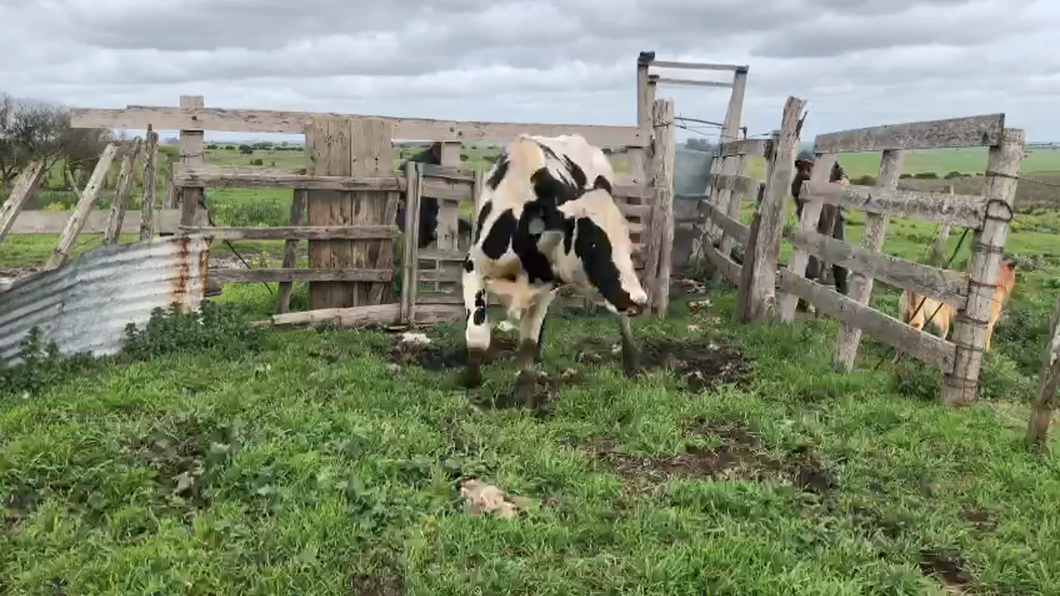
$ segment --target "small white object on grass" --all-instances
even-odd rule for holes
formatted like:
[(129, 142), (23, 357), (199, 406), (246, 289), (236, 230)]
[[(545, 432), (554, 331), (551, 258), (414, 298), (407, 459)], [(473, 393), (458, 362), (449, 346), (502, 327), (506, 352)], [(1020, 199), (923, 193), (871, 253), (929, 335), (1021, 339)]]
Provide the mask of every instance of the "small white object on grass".
[(429, 345), (433, 342), (426, 334), (410, 332), (406, 332), (402, 334), (402, 343), (410, 343), (422, 345)]
[(503, 320), (496, 327), (498, 331), (503, 332), (511, 332), (516, 330), (517, 326), (507, 320)]

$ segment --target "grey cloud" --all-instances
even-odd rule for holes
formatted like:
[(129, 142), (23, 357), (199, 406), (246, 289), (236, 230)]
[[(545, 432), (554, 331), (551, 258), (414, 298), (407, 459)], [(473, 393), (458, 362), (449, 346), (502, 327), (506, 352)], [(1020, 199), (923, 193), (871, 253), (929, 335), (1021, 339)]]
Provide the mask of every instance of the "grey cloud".
[[(754, 133), (776, 128), (784, 99), (790, 94), (809, 100), (808, 133), (865, 125), (1006, 110), (1012, 121), (1031, 122), (1045, 136), (1060, 134), (1043, 98), (1059, 92), (1060, 58), (1048, 51), (1060, 42), (1060, 6), (1052, 0), (1013, 3), (1009, 0), (761, 0), (752, 4), (727, 0), (448, 0), (380, 2), (325, 0), (0, 0), (0, 22), (4, 22), (5, 50), (0, 56), (0, 81), (5, 91), (86, 106), (175, 105), (178, 94), (204, 94), (208, 106), (314, 110), (446, 118), (632, 124), (634, 60), (641, 50), (655, 50), (659, 58), (751, 64), (744, 122)], [(727, 96), (723, 91), (667, 87), (659, 93), (677, 100), (677, 112), (717, 121), (724, 112)], [(689, 72), (674, 76), (719, 79), (731, 74)]]

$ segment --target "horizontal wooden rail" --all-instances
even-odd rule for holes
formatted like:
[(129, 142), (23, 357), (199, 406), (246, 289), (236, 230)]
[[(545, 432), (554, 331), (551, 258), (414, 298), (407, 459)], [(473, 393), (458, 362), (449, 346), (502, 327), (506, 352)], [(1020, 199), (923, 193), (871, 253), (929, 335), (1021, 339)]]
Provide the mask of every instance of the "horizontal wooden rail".
[(352, 225), (350, 226), (295, 226), (273, 227), (202, 227), (180, 226), (180, 232), (190, 234), (200, 234), (219, 240), (329, 240), (334, 239), (359, 240), (393, 239), (401, 235), (397, 225)]
[(814, 151), (819, 154), (834, 153), (872, 152), (876, 151), (976, 147), (1000, 145), (1004, 127), (1004, 113), (978, 116), (890, 125), (848, 130), (818, 135), (815, 140)]
[(760, 189), (765, 183), (746, 176), (742, 176), (719, 174), (709, 174), (707, 179), (708, 185), (719, 190), (724, 190), (733, 191), (749, 197), (757, 198)]
[(778, 272), (780, 288), (795, 295), (812, 304), (822, 313), (858, 328), (916, 358), (945, 372), (952, 371), (955, 360), (955, 345), (923, 331), (914, 328), (870, 307), (835, 292), (833, 288), (820, 285), (788, 270), (784, 269)]
[(742, 244), (746, 245), (749, 239), (749, 227), (721, 212), (713, 205), (708, 202), (704, 201), (699, 204), (699, 208), (705, 213), (723, 230), (725, 234), (733, 238)]
[(79, 128), (146, 129), (150, 123), (155, 130), (304, 134), (308, 123), (315, 118), (377, 119), (391, 122), (394, 127), (394, 139), (407, 140), (425, 140), (451, 142), (507, 141), (522, 133), (550, 136), (566, 134), (581, 134), (592, 144), (603, 147), (647, 147), (647, 137), (636, 126), (624, 126), (456, 121), (345, 114), (263, 110), (207, 108), (188, 108), (153, 106), (129, 106), (124, 109), (96, 109), (76, 108), (71, 110), (71, 127)]
[[(393, 191), (404, 192), (408, 187), (403, 173), (396, 173), (392, 176), (370, 177), (315, 176), (271, 168), (257, 168), (242, 166), (194, 166), (175, 164), (173, 168), (173, 180), (176, 187), (216, 188), (276, 189), (366, 191)], [(473, 182), (463, 180), (456, 176), (445, 176), (435, 169), (436, 175), (423, 179), (423, 196), (442, 200), (457, 201), (474, 201)], [(638, 198), (643, 200), (653, 198), (653, 190), (646, 185), (627, 184), (613, 186), (613, 196), (621, 199)], [(623, 213), (628, 216), (634, 215), (641, 216), (642, 206), (637, 205)], [(442, 167), (433, 165), (432, 169)]]
[(746, 71), (750, 68), (746, 65), (705, 63), (678, 61), (651, 61), (650, 66), (662, 68), (671, 68), (695, 70), (735, 71)]
[(899, 288), (907, 288), (917, 293), (942, 301), (956, 308), (963, 308), (967, 301), (968, 275), (916, 263), (883, 254), (878, 254), (861, 247), (814, 232), (797, 231), (791, 238), (792, 245), (821, 257), (823, 261), (841, 266)]
[[(421, 292), (417, 294), (416, 301), (417, 305), (424, 304), (442, 304), (463, 305), (464, 301), (461, 293)], [(559, 296), (552, 303), (552, 307), (577, 307), (583, 305), (582, 299), (575, 297), (565, 297)], [(487, 293), (487, 301), (490, 306), (501, 308), (503, 307), (499, 298), (491, 293)]]
[(319, 269), (283, 268), (239, 269), (227, 268), (210, 268), (207, 277), (217, 284), (268, 282), (291, 282), (295, 283), (316, 282), (388, 282), (393, 278), (393, 271), (389, 269)]
[(719, 250), (709, 243), (704, 243), (702, 248), (703, 252), (714, 266), (718, 269), (727, 280), (734, 284), (739, 284), (740, 280), (742, 267), (730, 258), (723, 255)]
[(756, 155), (768, 158), (772, 152), (772, 139), (745, 139), (743, 140), (733, 141), (721, 144), (718, 149), (720, 157), (727, 157), (741, 155)]
[[(60, 234), (71, 216), (71, 211), (57, 211), (30, 210), (19, 213), (8, 233), (16, 235), (25, 234)], [(176, 232), (181, 218), (181, 211), (177, 209), (155, 210), (158, 232), (168, 234)], [(81, 234), (100, 234), (105, 232), (109, 216), (109, 210), (96, 209), (90, 212)], [(126, 211), (121, 230), (121, 234), (138, 234), (141, 222), (141, 212), (137, 211)]]
[(733, 83), (729, 82), (721, 82), (687, 79), (664, 77), (656, 77), (656, 83), (686, 86), (715, 87), (718, 88), (729, 88), (733, 87)]
[(875, 186), (843, 185), (836, 183), (815, 183), (807, 181), (803, 186), (803, 195), (810, 199), (819, 199), (828, 204), (850, 208), (870, 213), (882, 214), (976, 229), (981, 226), (986, 212), (987, 198), (979, 195), (955, 195), (944, 193), (904, 190), (890, 190)]
[[(277, 314), (264, 321), (257, 321), (251, 324), (256, 326), (269, 325), (280, 327), (292, 327), (317, 324), (327, 322), (341, 326), (354, 326), (372, 324), (397, 324), (401, 322), (401, 313), (399, 303), (341, 308), (321, 309), (304, 312)], [(424, 305), (415, 309), (414, 322), (422, 324), (432, 324), (461, 318), (466, 313), (462, 305)]]

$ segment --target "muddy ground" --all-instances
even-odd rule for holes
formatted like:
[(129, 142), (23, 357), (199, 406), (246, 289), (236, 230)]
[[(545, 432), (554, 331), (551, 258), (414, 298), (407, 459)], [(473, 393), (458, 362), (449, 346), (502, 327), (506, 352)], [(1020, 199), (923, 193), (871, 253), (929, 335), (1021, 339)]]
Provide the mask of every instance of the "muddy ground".
[(838, 478), (835, 472), (821, 462), (811, 448), (805, 447), (793, 450), (778, 457), (765, 453), (762, 448), (759, 434), (739, 421), (713, 418), (700, 418), (685, 424), (683, 431), (688, 440), (684, 453), (673, 456), (639, 456), (621, 453), (619, 441), (611, 437), (597, 438), (582, 443), (581, 447), (639, 489), (651, 489), (665, 483), (671, 478), (690, 479), (739, 480), (760, 482), (769, 481), (790, 484), (804, 491), (822, 494), (837, 488)]
[[(738, 348), (703, 337), (682, 339), (669, 339), (651, 338), (639, 340), (640, 367), (645, 370), (668, 369), (676, 374), (683, 388), (695, 392), (728, 383), (743, 384), (749, 381), (753, 368)], [(445, 372), (462, 369), (466, 360), (466, 356), (462, 345), (441, 345), (438, 341), (425, 345), (396, 341), (385, 353), (390, 361), (401, 366), (415, 365), (430, 371)], [(573, 358), (580, 364), (592, 366), (601, 365), (621, 367), (621, 355), (618, 343), (590, 337), (579, 344)], [(498, 334), (493, 339), (484, 361), (484, 366), (515, 360), (518, 339)], [(553, 385), (574, 382), (580, 377), (576, 369), (568, 369), (557, 379), (549, 382)]]

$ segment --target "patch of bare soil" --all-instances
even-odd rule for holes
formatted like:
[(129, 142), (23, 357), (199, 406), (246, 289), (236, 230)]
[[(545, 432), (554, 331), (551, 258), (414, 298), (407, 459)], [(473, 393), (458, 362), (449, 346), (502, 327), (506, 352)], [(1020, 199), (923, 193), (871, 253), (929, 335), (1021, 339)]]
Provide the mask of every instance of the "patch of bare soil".
[[(437, 342), (426, 344), (411, 342), (401, 342), (399, 338), (386, 352), (387, 357), (394, 363), (402, 366), (414, 365), (436, 372), (462, 368), (466, 362), (466, 354), (462, 348), (441, 345)], [(484, 366), (494, 362), (514, 359), (518, 345), (518, 339), (501, 336), (491, 338), (490, 345), (483, 362)]]
[[(694, 337), (681, 339), (661, 338), (649, 338), (638, 341), (640, 364), (643, 369), (670, 369), (680, 378), (687, 389), (694, 392), (729, 383), (742, 384), (750, 380), (753, 369), (750, 363), (738, 348), (704, 337)], [(583, 342), (576, 358), (579, 362), (590, 364), (621, 361), (621, 353), (617, 344), (613, 345), (599, 339), (591, 338)]]
[(971, 525), (977, 530), (983, 532), (990, 531), (997, 527), (997, 522), (989, 512), (981, 508), (972, 506), (967, 506), (962, 509), (960, 515), (963, 520)]
[(935, 549), (921, 549), (920, 554), (919, 567), (924, 576), (934, 576), (945, 586), (960, 593), (975, 580), (965, 568), (966, 563), (959, 554)]
[(387, 568), (370, 573), (360, 573), (351, 577), (349, 581), (350, 593), (354, 595), (373, 596), (401, 596), (404, 592), (404, 583), (402, 578), (395, 569)]
[(685, 427), (686, 436), (715, 436), (721, 439), (721, 444), (713, 448), (688, 444), (684, 453), (676, 456), (659, 457), (626, 455), (618, 452), (618, 440), (608, 438), (594, 440), (591, 446), (597, 457), (626, 479), (640, 486), (658, 486), (671, 478), (728, 480), (777, 481), (795, 486), (803, 491), (821, 494), (838, 487), (838, 479), (835, 473), (823, 465), (810, 449), (801, 449), (790, 452), (780, 459), (762, 453), (759, 434), (735, 421), (718, 419), (697, 419)]

